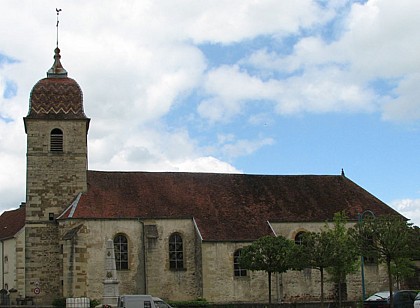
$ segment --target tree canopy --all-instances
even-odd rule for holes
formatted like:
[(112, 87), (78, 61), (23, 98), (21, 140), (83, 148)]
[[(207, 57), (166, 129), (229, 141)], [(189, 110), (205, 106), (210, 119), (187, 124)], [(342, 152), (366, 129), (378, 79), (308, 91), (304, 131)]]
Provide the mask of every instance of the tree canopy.
[(271, 273), (281, 273), (285, 272), (293, 267), (293, 257), (296, 246), (294, 242), (282, 236), (275, 237), (273, 236), (264, 236), (254, 242), (241, 250), (241, 254), (239, 260), (241, 267), (247, 269), (254, 271), (264, 271), (268, 273), (269, 297), (269, 302), (271, 305)]
[(362, 221), (355, 226), (353, 236), (356, 241), (358, 249), (362, 255), (376, 258), (380, 264), (385, 262), (388, 274), (389, 290), (391, 295), (390, 300), (390, 305), (393, 306), (393, 273), (397, 272), (402, 273), (406, 270), (407, 265), (410, 264), (410, 260), (418, 256), (419, 252), (418, 241), (419, 243), (419, 235), (418, 228), (414, 227), (402, 217), (397, 215), (389, 216), (371, 217)]
[(331, 266), (334, 261), (331, 252), (333, 243), (329, 233), (322, 231), (320, 232), (309, 232), (304, 234), (303, 238), (302, 245), (300, 245), (300, 257), (296, 258), (296, 260), (300, 265), (302, 267), (307, 267), (319, 270), (320, 271), (321, 279), (320, 287), (321, 289), (321, 308), (324, 304), (324, 273), (325, 269)]

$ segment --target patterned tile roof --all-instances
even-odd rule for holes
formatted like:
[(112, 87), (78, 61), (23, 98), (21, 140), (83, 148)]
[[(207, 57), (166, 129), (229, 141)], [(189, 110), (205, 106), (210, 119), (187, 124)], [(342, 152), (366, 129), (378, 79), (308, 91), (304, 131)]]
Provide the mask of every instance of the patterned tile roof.
[(65, 119), (85, 119), (86, 117), (83, 107), (83, 97), (81, 89), (75, 80), (67, 77), (61, 78), (44, 78), (37, 82), (31, 91), (30, 100), (30, 106), (27, 118), (42, 118)]
[(47, 73), (47, 77), (38, 81), (32, 89), (30, 96), (30, 102), (29, 111), (27, 117), (29, 118), (68, 119), (86, 119), (83, 107), (83, 96), (81, 88), (75, 80), (67, 77), (67, 72), (62, 66), (60, 60), (60, 48), (55, 48), (54, 63)]
[(272, 232), (267, 222), (322, 222), (332, 219), (335, 212), (345, 211), (350, 219), (356, 219), (358, 213), (368, 210), (373, 211), (376, 215), (397, 214), (393, 209), (344, 176), (303, 175), (291, 176), (202, 173), (142, 172), (110, 172), (88, 171), (88, 192), (81, 195), (78, 201), (73, 203), (62, 216), (62, 218), (92, 218), (115, 219), (138, 218), (194, 218), (204, 240), (211, 241), (234, 240), (238, 241), (253, 240)]
[(12, 237), (20, 230), (24, 227), (25, 221), (25, 206), (21, 206), (20, 208), (13, 210), (3, 212), (0, 217), (0, 240), (4, 240)]

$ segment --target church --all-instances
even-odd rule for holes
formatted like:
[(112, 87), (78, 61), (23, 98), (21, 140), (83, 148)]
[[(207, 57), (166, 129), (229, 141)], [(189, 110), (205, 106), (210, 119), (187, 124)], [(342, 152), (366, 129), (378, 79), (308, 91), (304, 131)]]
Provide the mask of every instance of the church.
[[(266, 235), (281, 235), (298, 242), (303, 232), (318, 231), (340, 211), (345, 211), (351, 224), (357, 223), (357, 215), (371, 210), (376, 215), (400, 215), (386, 204), (352, 181), (342, 173), (335, 175), (266, 175), (168, 172), (114, 172), (88, 170), (88, 137), (89, 125), (94, 125), (84, 111), (83, 93), (78, 83), (69, 77), (60, 60), (60, 49), (56, 46), (53, 66), (47, 72), (47, 77), (40, 80), (34, 85), (30, 94), (28, 115), (23, 118), (27, 141), (26, 201), (17, 209), (4, 212), (0, 217), (1, 262), (0, 267), (2, 289), (12, 292), (20, 299), (27, 299), (38, 305), (50, 305), (53, 299), (65, 297), (84, 297), (101, 300), (104, 292), (106, 242), (112, 240), (114, 244), (116, 279), (119, 294), (151, 294), (167, 300), (178, 301), (202, 299), (215, 303), (267, 302), (268, 292), (267, 274), (260, 272), (253, 272), (241, 269), (238, 263), (241, 248)], [(294, 271), (272, 276), (272, 302), (317, 300), (320, 295), (318, 270), (307, 269), (302, 271)], [(366, 293), (386, 288), (387, 283), (385, 271), (376, 264), (365, 264)], [(352, 300), (361, 299), (361, 272), (349, 276), (346, 287), (347, 299)], [(325, 287), (326, 297), (330, 299), (334, 296), (334, 286), (328, 282)]]

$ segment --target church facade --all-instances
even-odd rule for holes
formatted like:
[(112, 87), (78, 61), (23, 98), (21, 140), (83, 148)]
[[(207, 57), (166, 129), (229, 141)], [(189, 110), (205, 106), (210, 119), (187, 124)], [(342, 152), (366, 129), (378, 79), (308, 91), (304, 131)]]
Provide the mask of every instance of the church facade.
[[(112, 239), (114, 244), (119, 294), (150, 294), (169, 300), (193, 300), (201, 298), (214, 303), (255, 302), (267, 302), (268, 292), (267, 274), (260, 272), (252, 272), (241, 269), (238, 263), (241, 248), (266, 235), (283, 236), (297, 241), (303, 232), (318, 231), (340, 211), (344, 211), (349, 218), (349, 224), (355, 223), (359, 214), (369, 210), (378, 215), (400, 214), (343, 175), (259, 175), (203, 173), (145, 172), (109, 172), (87, 170), (87, 138), (90, 120), (84, 113), (82, 90), (75, 80), (69, 78), (60, 61), (60, 50), (56, 47), (53, 66), (47, 73), (47, 77), (35, 84), (30, 95), (29, 111), (24, 121), (27, 138), (27, 158), (26, 203), (16, 210), (5, 212), (0, 218), (2, 288), (15, 290), (20, 298), (30, 297), (38, 304), (51, 304), (53, 299), (63, 297), (87, 297), (101, 300), (104, 292), (106, 241)], [(320, 279), (317, 270), (308, 269), (272, 276), (272, 301), (293, 301), (316, 300), (320, 297), (319, 283)], [(366, 291), (371, 292), (386, 288), (386, 273), (374, 263), (365, 265)], [(361, 274), (357, 273), (349, 276), (347, 283), (347, 298), (356, 300), (361, 298)], [(333, 298), (335, 289), (332, 284), (326, 283), (327, 298)]]

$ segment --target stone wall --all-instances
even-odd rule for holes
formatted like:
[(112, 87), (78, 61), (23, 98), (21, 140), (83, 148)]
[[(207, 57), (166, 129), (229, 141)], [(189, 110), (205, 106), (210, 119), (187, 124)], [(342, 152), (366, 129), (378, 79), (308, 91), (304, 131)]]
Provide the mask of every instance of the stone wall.
[[(145, 225), (155, 224), (158, 232), (158, 237), (155, 239), (148, 238), (146, 243), (147, 285), (147, 293), (167, 299), (176, 300), (193, 300), (200, 297), (201, 291), (199, 287), (200, 283), (200, 275), (196, 272), (201, 269), (196, 265), (196, 231), (192, 219), (170, 219), (164, 220), (145, 221)], [(174, 270), (169, 268), (169, 236), (174, 233), (178, 233), (182, 236), (183, 244), (184, 269), (180, 270)]]
[(26, 284), (25, 277), (25, 234), (26, 232), (24, 227), (23, 229), (18, 232), (15, 238), (16, 248), (15, 246), (16, 252), (16, 285), (15, 287), (18, 291), (18, 296), (21, 295), (23, 296)]
[(70, 230), (76, 227), (81, 226), (74, 238), (69, 240), (63, 241), (64, 249), (63, 259), (64, 267), (68, 269), (63, 272), (65, 290), (65, 294), (73, 293), (74, 297), (88, 296), (92, 299), (102, 300), (104, 286), (103, 283), (106, 274), (104, 269), (105, 265), (106, 240), (112, 239), (118, 234), (122, 234), (126, 236), (128, 240), (129, 254), (129, 270), (119, 270), (117, 275), (120, 282), (119, 286), (120, 294), (139, 294), (144, 293), (143, 282), (144, 278), (139, 275), (145, 271), (142, 270), (143, 264), (141, 257), (142, 237), (142, 224), (137, 220), (97, 220), (84, 221), (82, 220), (71, 220), (61, 225), (61, 234), (64, 235)]
[(44, 304), (51, 304), (53, 300), (62, 294), (61, 279), (62, 266), (57, 225), (52, 223), (37, 224), (34, 223), (26, 225), (25, 233), (26, 241), (25, 253), (26, 257), (25, 272), (25, 296), (34, 296), (35, 303)]
[(87, 229), (81, 224), (68, 224), (72, 228), (63, 234), (65, 229), (61, 228), (60, 233), (61, 244), (63, 248), (62, 253), (63, 273), (62, 271), (63, 291), (63, 296), (67, 298), (70, 297), (86, 297), (88, 293), (87, 288), (87, 278), (86, 265), (88, 262), (88, 251), (85, 242), (80, 240), (80, 238), (77, 234), (83, 234)]
[[(246, 243), (214, 242), (203, 242), (202, 247), (203, 271), (203, 297), (207, 300), (213, 302), (263, 302), (268, 301), (267, 274), (262, 272), (252, 272), (248, 271), (248, 275), (244, 277), (235, 277), (234, 272), (233, 257), (236, 250), (248, 244)], [(274, 276), (272, 282), (274, 283)]]
[[(25, 296), (34, 296), (36, 304), (51, 304), (52, 300), (62, 294), (62, 254), (59, 239), (59, 232), (58, 225), (55, 219), (72, 202), (79, 192), (86, 191), (87, 161), (87, 120), (62, 120), (64, 121), (31, 119), (25, 118), (25, 127), (27, 134), (27, 176), (26, 207), (25, 282)], [(57, 127), (63, 132), (63, 152), (50, 152), (50, 132)]]
[[(26, 219), (29, 221), (47, 221), (51, 219), (50, 213), (56, 216), (64, 210), (73, 200), (79, 192), (86, 191), (87, 187), (86, 177), (87, 175), (87, 154), (86, 125), (85, 121), (52, 121), (26, 120), (27, 138), (27, 186)], [(49, 149), (50, 143), (50, 133), (53, 128), (60, 128), (63, 132), (63, 152), (58, 152), (51, 153)]]
[(9, 239), (2, 241), (2, 245), (0, 246), (2, 250), (0, 255), (2, 258), (1, 264), (3, 265), (2, 271), (2, 278), (1, 276), (2, 282), (1, 287), (2, 289), (7, 287), (9, 289), (16, 288), (16, 238), (9, 238)]
[[(249, 271), (245, 277), (234, 277), (234, 252), (251, 243), (243, 242), (203, 242), (199, 235), (192, 219), (167, 219), (145, 220), (128, 219), (122, 220), (104, 220), (99, 219), (86, 221), (80, 220), (69, 220), (61, 223), (61, 238), (70, 231), (77, 229), (75, 237), (63, 241), (63, 277), (64, 295), (77, 297), (84, 296), (101, 300), (103, 295), (104, 265), (107, 239), (112, 239), (119, 233), (127, 237), (129, 248), (129, 270), (118, 270), (119, 294), (149, 294), (173, 301), (184, 301), (202, 298), (214, 303), (233, 303), (246, 302), (263, 303), (268, 301), (268, 277), (266, 272), (253, 272)], [(306, 269), (302, 271), (291, 271), (281, 274), (272, 274), (272, 302), (294, 302), (317, 301), (320, 296), (320, 272), (313, 269)], [(169, 268), (169, 236), (175, 232), (181, 234), (183, 240), (184, 266), (183, 270), (173, 270)], [(365, 265), (366, 294), (385, 288), (386, 277), (383, 268), (375, 265)], [(322, 224), (312, 224), (304, 225), (291, 223), (275, 226), (277, 231), (292, 238), (300, 231), (317, 231)], [(347, 292), (349, 300), (359, 300), (361, 296), (361, 276), (359, 271), (347, 277)], [(325, 300), (333, 300), (335, 288), (328, 280), (328, 274), (325, 274)]]
[[(112, 239), (118, 234), (122, 234), (127, 237), (129, 248), (129, 270), (117, 270), (119, 282), (119, 294), (151, 294), (162, 298), (174, 300), (192, 300), (200, 297), (200, 273), (197, 273), (196, 234), (192, 220), (188, 219), (148, 220), (142, 221), (134, 220), (96, 220), (84, 221), (72, 220), (61, 224), (61, 236), (76, 227), (82, 225), (75, 238), (63, 241), (63, 269), (64, 294), (72, 294), (77, 297), (82, 296), (88, 296), (94, 299), (101, 299), (103, 294), (104, 266), (106, 248), (105, 243), (107, 239)], [(169, 269), (169, 236), (175, 232), (179, 232), (183, 236), (184, 254), (184, 269), (176, 271)], [(151, 237), (145, 230), (150, 226), (156, 226), (157, 236)], [(144, 277), (147, 272), (147, 281)]]

